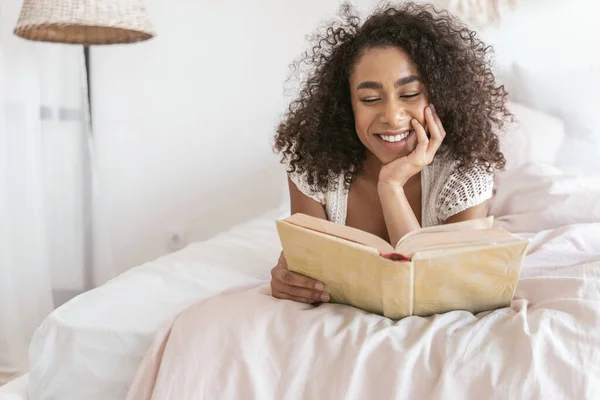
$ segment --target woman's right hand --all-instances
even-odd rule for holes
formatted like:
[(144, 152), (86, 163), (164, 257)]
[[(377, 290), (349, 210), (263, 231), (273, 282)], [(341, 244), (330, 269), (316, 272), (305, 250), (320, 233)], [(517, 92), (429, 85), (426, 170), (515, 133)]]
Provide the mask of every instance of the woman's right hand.
[(325, 292), (323, 283), (309, 277), (289, 271), (283, 251), (276, 266), (272, 269), (271, 274), (272, 278), (271, 282), (272, 296), (278, 298), (283, 299), (287, 299), (299, 302), (311, 304), (317, 302), (325, 302), (329, 301), (329, 295)]

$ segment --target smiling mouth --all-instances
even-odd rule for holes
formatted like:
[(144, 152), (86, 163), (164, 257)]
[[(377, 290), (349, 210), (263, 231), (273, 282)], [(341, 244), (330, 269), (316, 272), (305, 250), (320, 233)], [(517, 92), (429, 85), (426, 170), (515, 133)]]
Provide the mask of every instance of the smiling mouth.
[(387, 142), (392, 143), (399, 142), (406, 139), (409, 135), (415, 132), (414, 130), (410, 130), (401, 134), (393, 135), (389, 135), (377, 134), (378, 137)]

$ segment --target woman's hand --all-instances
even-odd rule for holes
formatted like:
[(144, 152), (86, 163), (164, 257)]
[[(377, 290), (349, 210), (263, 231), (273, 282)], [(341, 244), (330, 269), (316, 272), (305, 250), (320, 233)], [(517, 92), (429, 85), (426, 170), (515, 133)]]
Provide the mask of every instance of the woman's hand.
[(398, 188), (402, 188), (411, 177), (418, 173), (427, 165), (431, 163), (446, 134), (441, 122), (432, 104), (425, 109), (425, 116), (428, 128), (432, 138), (428, 139), (426, 129), (415, 119), (411, 121), (416, 133), (418, 142), (417, 146), (413, 152), (406, 156), (397, 159), (383, 166), (380, 171), (379, 180), (379, 185), (386, 185)]
[(329, 295), (324, 290), (324, 284), (311, 278), (289, 271), (283, 252), (282, 251), (277, 265), (272, 269), (271, 274), (272, 278), (271, 283), (272, 295), (277, 298), (293, 300), (299, 302), (311, 304), (317, 302), (325, 302), (329, 301)]

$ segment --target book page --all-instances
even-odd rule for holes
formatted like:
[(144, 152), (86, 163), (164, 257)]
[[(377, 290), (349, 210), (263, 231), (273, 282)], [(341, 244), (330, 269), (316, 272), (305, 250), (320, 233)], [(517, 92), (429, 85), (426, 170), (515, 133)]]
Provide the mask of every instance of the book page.
[(396, 251), (410, 258), (416, 253), (423, 251), (455, 247), (462, 247), (487, 244), (490, 245), (515, 241), (519, 239), (500, 227), (486, 230), (473, 229), (450, 232), (436, 232), (419, 235), (415, 235), (399, 242)]
[(389, 243), (377, 236), (367, 232), (354, 228), (334, 223), (323, 219), (317, 218), (300, 213), (297, 213), (283, 220), (292, 224), (340, 238), (374, 248), (381, 253), (390, 253), (394, 251), (393, 247)]
[(454, 223), (439, 225), (418, 229), (408, 233), (401, 238), (396, 245), (396, 249), (402, 243), (418, 235), (440, 232), (449, 232), (474, 229), (478, 230), (482, 229), (491, 229), (493, 225), (494, 220), (493, 216), (489, 216), (489, 217), (465, 221)]

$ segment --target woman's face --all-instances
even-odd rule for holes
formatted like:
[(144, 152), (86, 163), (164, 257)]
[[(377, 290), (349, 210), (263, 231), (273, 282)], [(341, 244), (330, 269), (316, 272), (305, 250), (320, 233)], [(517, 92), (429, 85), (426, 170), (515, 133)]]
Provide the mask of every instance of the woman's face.
[(425, 127), (425, 108), (428, 104), (426, 89), (420, 78), (416, 66), (405, 51), (398, 47), (385, 47), (365, 49), (354, 66), (350, 79), (351, 97), (357, 135), (365, 147), (384, 164), (409, 154), (417, 147), (417, 137), (410, 121), (414, 118)]

